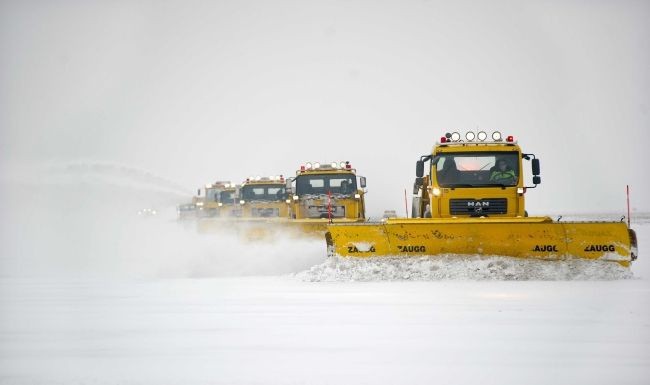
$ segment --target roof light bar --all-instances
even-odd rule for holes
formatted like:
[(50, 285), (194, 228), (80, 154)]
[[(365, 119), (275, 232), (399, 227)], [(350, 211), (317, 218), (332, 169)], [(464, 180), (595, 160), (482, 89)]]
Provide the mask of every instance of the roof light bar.
[[(301, 165), (299, 171), (302, 172), (309, 170), (324, 169), (351, 169), (352, 167), (349, 161), (336, 161), (332, 162), (326, 163), (321, 164), (320, 162), (308, 162), (304, 165)], [(276, 178), (283, 179), (282, 174)]]
[[(483, 142), (487, 139), (488, 135), (485, 131), (479, 131), (477, 134), (473, 131), (469, 131), (465, 133), (465, 140), (468, 142)], [(440, 137), (440, 143), (462, 142), (460, 133), (456, 131), (450, 133), (446, 133), (444, 136)], [(504, 141), (504, 140), (510, 143), (514, 143), (514, 136), (511, 135), (504, 138), (500, 131), (494, 131), (491, 135), (493, 141), (497, 142)]]

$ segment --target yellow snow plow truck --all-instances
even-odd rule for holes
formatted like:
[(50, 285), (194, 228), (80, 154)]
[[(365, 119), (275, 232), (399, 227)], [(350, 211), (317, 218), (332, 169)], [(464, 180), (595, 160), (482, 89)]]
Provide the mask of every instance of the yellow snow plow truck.
[[(412, 218), (388, 218), (376, 223), (330, 224), (326, 236), (329, 255), (357, 257), (403, 256), (468, 255), (503, 256), (555, 260), (574, 258), (614, 261), (626, 267), (637, 257), (637, 242), (635, 232), (623, 222), (557, 222), (548, 217), (529, 217), (525, 209), (524, 198), (528, 190), (541, 183), (539, 159), (533, 154), (524, 153), (511, 135), (504, 139), (498, 131), (491, 134), (491, 141), (485, 131), (468, 132), (463, 140), (458, 132), (444, 135), (433, 149), (432, 153), (421, 157), (416, 164)], [(533, 186), (526, 186), (522, 174), (525, 161), (531, 164)]]
[(289, 194), (289, 217), (292, 224), (300, 227), (303, 231), (324, 234), (328, 223), (353, 223), (365, 221), (365, 203), (364, 199), (366, 183), (365, 177), (357, 175), (356, 171), (349, 162), (336, 162), (328, 163), (308, 162), (296, 171), (296, 176), (286, 180), (286, 189)]
[(232, 229), (232, 222), (241, 217), (242, 213), (240, 202), (240, 193), (239, 186), (232, 183), (221, 183), (217, 188), (210, 188), (210, 196), (206, 188), (206, 198), (209, 197), (203, 204), (203, 211), (211, 215), (201, 215), (197, 224), (197, 230), (201, 233), (224, 233), (225, 230)]
[(216, 216), (222, 218), (234, 218), (241, 217), (242, 213), (240, 202), (240, 186), (231, 183), (227, 185), (220, 191), (218, 195)]
[(241, 216), (244, 218), (288, 218), (289, 204), (286, 191), (285, 180), (283, 175), (271, 177), (250, 177), (240, 186), (240, 205), (242, 212)]
[(198, 208), (198, 218), (207, 218), (219, 216), (219, 210), (220, 194), (231, 185), (229, 181), (218, 181), (211, 184), (207, 184), (204, 189), (204, 194), (202, 198), (201, 194), (201, 190), (197, 190), (197, 196), (193, 198), (193, 204)]

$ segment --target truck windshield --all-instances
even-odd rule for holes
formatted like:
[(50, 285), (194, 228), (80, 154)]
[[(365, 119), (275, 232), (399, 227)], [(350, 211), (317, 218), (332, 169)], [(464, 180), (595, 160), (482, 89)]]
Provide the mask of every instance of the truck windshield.
[(205, 192), (205, 196), (207, 201), (211, 201), (213, 202), (217, 201), (217, 198), (219, 194), (220, 190), (216, 188), (207, 188)]
[(235, 191), (222, 191), (220, 194), (220, 202), (226, 204), (236, 203), (235, 202)]
[(285, 185), (248, 185), (241, 188), (242, 199), (246, 201), (282, 201), (286, 199)]
[(351, 174), (327, 174), (325, 175), (301, 175), (296, 178), (296, 193), (299, 195), (325, 195), (329, 193), (333, 194), (348, 195), (354, 194), (357, 190), (356, 177)]
[(490, 153), (459, 153), (449, 154), (445, 153), (439, 155), (439, 160), (436, 165), (436, 178), (440, 186), (445, 187), (471, 187), (500, 186), (512, 186), (517, 185), (520, 176), (518, 153), (514, 152), (492, 152)]

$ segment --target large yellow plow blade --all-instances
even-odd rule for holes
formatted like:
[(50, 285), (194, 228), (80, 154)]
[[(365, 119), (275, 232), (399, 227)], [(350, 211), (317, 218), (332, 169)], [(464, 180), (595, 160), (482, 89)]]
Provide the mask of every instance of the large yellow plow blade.
[(462, 218), (440, 219), (389, 219), (380, 223), (346, 224), (330, 224), (326, 236), (329, 255), (357, 257), (447, 255), (488, 255), (557, 260), (572, 258), (579, 258), (615, 261), (627, 267), (637, 256), (636, 237), (633, 230), (629, 229), (624, 222), (553, 222), (549, 217), (527, 217), (525, 218)]
[[(278, 238), (308, 238), (321, 239), (327, 230), (329, 219), (300, 219), (278, 218), (206, 218), (198, 221), (197, 226), (199, 233), (208, 234), (235, 234), (247, 241), (271, 241)], [(341, 219), (332, 220), (336, 223), (359, 223), (357, 220)]]

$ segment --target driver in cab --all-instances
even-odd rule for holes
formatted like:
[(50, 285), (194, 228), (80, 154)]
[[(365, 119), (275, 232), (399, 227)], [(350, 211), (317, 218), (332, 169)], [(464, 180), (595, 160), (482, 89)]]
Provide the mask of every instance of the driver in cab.
[(514, 184), (516, 180), (515, 172), (511, 169), (506, 161), (502, 159), (498, 160), (496, 169), (492, 171), (490, 177), (490, 181), (497, 182), (503, 184)]

